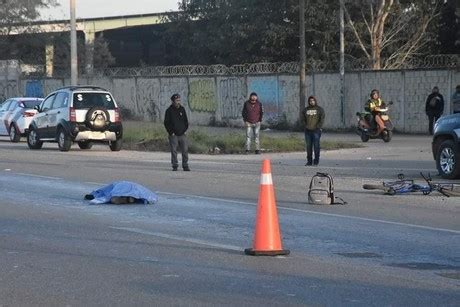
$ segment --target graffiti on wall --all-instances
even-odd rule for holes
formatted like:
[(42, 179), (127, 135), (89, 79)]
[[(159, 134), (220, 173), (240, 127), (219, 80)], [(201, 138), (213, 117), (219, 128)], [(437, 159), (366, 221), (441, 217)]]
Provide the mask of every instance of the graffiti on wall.
[(283, 76), (279, 78), (278, 86), (279, 84), (279, 112), (286, 114), (286, 118), (291, 122), (295, 122), (298, 120), (299, 108), (299, 78), (296, 76)]
[(190, 80), (189, 83), (189, 106), (192, 111), (205, 112), (215, 112), (217, 109), (217, 101), (216, 96), (215, 83), (213, 78), (206, 78), (208, 79)]
[(262, 102), (264, 110), (264, 120), (277, 120), (281, 113), (282, 108), (279, 107), (278, 90), (278, 86), (277, 77), (255, 77), (251, 79), (248, 78), (248, 93), (254, 92), (257, 93), (259, 100)]
[(159, 97), (160, 91), (160, 83), (158, 79), (138, 79), (137, 84), (136, 113), (141, 115), (148, 120), (157, 121), (161, 119), (161, 113)]
[(229, 78), (224, 78), (219, 80), (219, 86), (218, 90), (219, 94), (219, 100), (221, 104), (221, 113), (222, 119), (237, 119), (241, 117), (243, 105), (247, 98), (247, 92), (245, 78), (231, 77)]
[[(290, 74), (277, 75), (252, 75), (248, 76), (224, 75), (168, 77), (104, 77), (82, 78), (81, 83), (103, 86), (112, 92), (117, 102), (140, 118), (150, 120), (154, 117), (145, 116), (147, 112), (163, 117), (166, 109), (171, 103), (170, 98), (172, 94), (179, 93), (182, 97), (182, 103), (189, 112), (193, 108), (198, 112), (190, 112), (190, 124), (205, 123), (214, 115), (216, 119), (241, 120), (241, 109), (250, 92), (255, 91), (264, 105), (266, 115), (264, 120), (278, 118), (285, 113), (290, 124), (296, 122), (299, 105), (298, 75)], [(424, 132), (426, 128), (423, 108), (426, 97), (434, 84), (441, 84), (441, 92), (451, 95), (456, 84), (460, 84), (460, 75), (458, 71), (450, 70), (429, 73), (424, 70), (418, 71), (384, 72), (356, 72), (347, 74), (345, 96), (345, 127), (352, 127), (355, 122), (355, 112), (361, 110), (370, 90), (374, 87), (381, 89), (384, 100), (392, 100), (396, 103), (390, 110), (396, 129), (406, 132)], [(341, 118), (339, 77), (338, 73), (321, 73), (307, 76), (307, 94), (317, 96), (326, 113), (326, 128), (342, 127)], [(26, 82), (33, 79), (20, 79), (7, 82), (0, 77), (0, 99), (33, 92)], [(59, 79), (41, 78), (43, 96), (68, 83), (69, 79)], [(208, 97), (214, 97), (213, 103), (202, 103), (207, 99), (197, 96), (206, 93), (209, 89)], [(192, 107), (188, 103), (189, 98), (193, 100)], [(212, 109), (211, 113), (198, 111)], [(190, 96), (189, 89), (194, 91)]]
[(139, 115), (136, 112), (136, 84), (134, 79), (123, 78), (125, 79), (113, 79), (113, 85), (112, 94), (117, 102), (119, 107), (127, 109), (134, 113), (135, 115)]
[(170, 98), (173, 94), (178, 93), (181, 97), (181, 104), (187, 108), (188, 104), (187, 93), (188, 95), (187, 88), (188, 90), (187, 82), (187, 78), (161, 78), (160, 81), (160, 86), (159, 101), (160, 109), (163, 115), (167, 108), (170, 106), (171, 102)]
[(18, 90), (17, 81), (8, 80), (10, 81), (6, 82), (7, 81), (0, 82), (0, 103), (7, 99), (7, 98), (15, 96), (18, 96)]

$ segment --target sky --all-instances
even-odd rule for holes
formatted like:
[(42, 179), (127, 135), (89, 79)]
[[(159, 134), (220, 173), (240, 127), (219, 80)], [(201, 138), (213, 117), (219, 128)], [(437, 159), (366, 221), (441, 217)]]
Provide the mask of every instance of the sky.
[[(178, 10), (178, 4), (179, 0), (76, 0), (76, 12), (77, 18), (88, 18), (127, 15), (158, 13)], [(42, 20), (55, 20), (70, 19), (70, 0), (57, 0), (58, 6), (46, 9), (40, 11)]]

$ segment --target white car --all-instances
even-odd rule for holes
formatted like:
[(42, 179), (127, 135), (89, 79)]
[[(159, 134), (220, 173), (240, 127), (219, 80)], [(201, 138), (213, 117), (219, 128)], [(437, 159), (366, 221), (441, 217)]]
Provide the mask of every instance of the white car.
[(11, 98), (2, 103), (0, 109), (0, 136), (9, 136), (12, 142), (19, 142), (21, 136), (26, 136), (27, 130), (32, 120), (32, 118), (38, 111), (34, 108), (37, 106), (44, 100), (40, 98), (26, 97), (20, 97), (16, 98)]
[(107, 143), (112, 151), (117, 151), (121, 150), (122, 142), (122, 126), (119, 108), (110, 92), (102, 88), (95, 86), (85, 85), (87, 86), (69, 86), (61, 88), (49, 94), (40, 105), (38, 108), (38, 112), (33, 118), (29, 126), (27, 137), (27, 141), (29, 148), (34, 150), (41, 149), (44, 142), (57, 142), (59, 150), (64, 151), (69, 151), (71, 147), (72, 143), (76, 142), (81, 149), (90, 149), (93, 143), (98, 142)]

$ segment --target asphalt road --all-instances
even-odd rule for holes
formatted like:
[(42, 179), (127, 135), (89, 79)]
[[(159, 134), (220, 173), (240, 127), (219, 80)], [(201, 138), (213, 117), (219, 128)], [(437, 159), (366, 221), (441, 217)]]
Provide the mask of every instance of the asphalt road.
[[(460, 299), (460, 199), (447, 198), (439, 194), (390, 196), (362, 189), (362, 183), (377, 183), (401, 173), (422, 183), (419, 171), (436, 173), (428, 136), (396, 136), (389, 144), (373, 139), (362, 148), (323, 152), (319, 167), (305, 167), (305, 153), (249, 155), (190, 155), (191, 172), (170, 172), (169, 154), (125, 151), (113, 153), (105, 146), (96, 146), (86, 152), (75, 146), (67, 153), (58, 152), (56, 144), (46, 144), (42, 150), (30, 151), (25, 143), (14, 144), (0, 140), (0, 305), (16, 306), (37, 305), (301, 305), (387, 306), (391, 305), (458, 306)], [(261, 163), (263, 158), (271, 159), (283, 245), (292, 254), (286, 257), (253, 257), (244, 255), (242, 251), (252, 245)], [(159, 193), (159, 202), (154, 205), (91, 205), (82, 199), (85, 194), (114, 180), (127, 180), (139, 183)], [(306, 204), (307, 185), (315, 171), (325, 171), (334, 175), (336, 194), (349, 202), (344, 206), (314, 206)], [(359, 140), (355, 135), (324, 134), (324, 139)]]

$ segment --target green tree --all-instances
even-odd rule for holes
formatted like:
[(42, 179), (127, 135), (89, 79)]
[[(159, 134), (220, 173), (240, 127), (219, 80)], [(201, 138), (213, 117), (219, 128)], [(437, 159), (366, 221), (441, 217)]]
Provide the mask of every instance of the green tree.
[(339, 1), (333, 0), (326, 1), (316, 0), (306, 0), (306, 17), (305, 21), (306, 35), (306, 48), (307, 58), (310, 62), (310, 66), (317, 65), (319, 69), (337, 70), (339, 61)]
[(460, 54), (460, 16), (456, 15), (456, 10), (455, 1), (449, 0), (442, 5), (441, 12), (439, 20), (438, 29), (438, 36), (437, 47), (434, 51), (441, 54)]
[[(184, 0), (180, 5), (181, 12), (170, 19), (171, 22), (162, 35), (167, 51), (166, 61), (168, 65), (184, 64), (234, 64), (254, 62), (279, 62), (298, 61), (299, 57), (298, 10), (298, 0), (230, 0), (226, 1), (198, 0)], [(323, 63), (334, 63), (338, 53), (338, 22), (337, 17), (338, 5), (337, 1), (308, 0), (306, 4), (306, 34), (307, 56), (310, 61), (319, 61)]]
[(35, 27), (29, 23), (35, 20), (39, 17), (39, 9), (52, 5), (56, 5), (56, 0), (0, 0), (0, 39), (0, 52), (0, 58), (6, 59), (16, 56), (18, 43), (22, 43), (21, 39), (17, 39), (13, 34), (22, 33), (31, 33), (34, 28)]
[[(70, 71), (70, 37), (68, 32), (61, 32), (49, 38), (49, 41), (53, 43), (55, 52), (54, 57), (54, 67), (57, 74), (67, 75)], [(108, 43), (102, 35), (97, 35), (94, 41), (93, 54), (94, 69), (103, 69), (115, 63), (115, 59), (112, 55), (109, 49)], [(83, 37), (77, 37), (78, 63), (78, 70), (83, 73), (85, 71), (86, 55), (86, 46)]]
[(95, 40), (94, 43), (94, 56), (93, 54), (94, 68), (97, 69), (103, 69), (108, 67), (114, 64), (115, 63), (115, 59), (111, 53), (109, 47), (109, 45), (107, 41), (103, 36), (104, 35), (98, 35)]
[[(167, 51), (166, 65), (184, 64), (231, 64), (268, 61), (273, 62), (299, 61), (298, 16), (298, 0), (293, 0), (183, 0), (180, 6), (181, 11), (173, 18), (161, 36)], [(440, 13), (441, 1), (423, 0), (418, 1), (402, 0), (348, 0), (345, 6), (347, 23), (346, 40), (346, 58), (353, 61), (365, 63), (365, 67), (373, 69), (385, 69), (405, 67), (412, 60), (429, 54), (440, 53), (431, 47), (440, 43), (436, 40), (444, 41), (443, 46), (451, 42), (454, 31), (451, 27), (452, 22), (446, 19), (439, 29), (444, 29), (438, 36), (437, 25), (440, 21)], [(306, 0), (306, 46), (307, 60), (312, 66), (318, 65), (320, 69), (338, 70), (339, 48), (339, 1), (331, 0)]]
[(296, 28), (295, 21), (297, 17), (291, 0), (261, 0), (217, 1), (190, 0), (181, 2), (182, 13), (178, 15), (174, 26), (169, 31), (166, 43), (174, 54), (178, 52), (183, 54), (178, 57), (183, 64), (189, 63), (210, 64), (216, 63), (231, 64), (247, 62), (276, 61), (283, 57), (286, 61), (293, 60), (291, 49), (296, 47), (293, 43)]

